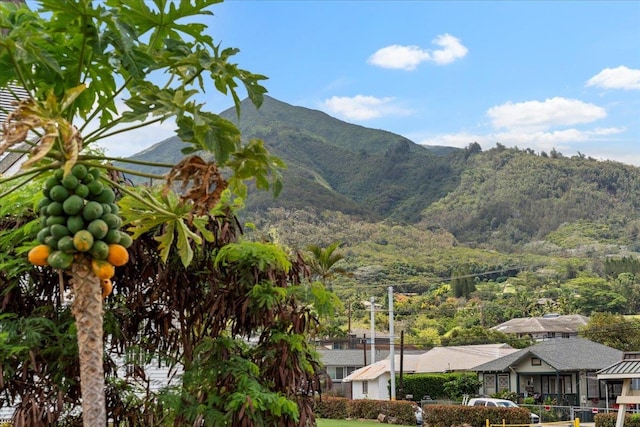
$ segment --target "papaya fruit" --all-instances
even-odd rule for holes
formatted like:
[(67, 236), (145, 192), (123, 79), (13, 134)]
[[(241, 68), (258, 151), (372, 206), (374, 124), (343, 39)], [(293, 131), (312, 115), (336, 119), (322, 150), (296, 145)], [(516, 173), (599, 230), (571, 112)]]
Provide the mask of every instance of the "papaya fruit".
[(85, 230), (80, 230), (74, 234), (73, 240), (74, 246), (78, 251), (83, 252), (88, 252), (94, 244), (94, 240), (93, 236), (89, 231)]
[(81, 181), (88, 173), (86, 166), (82, 164), (76, 164), (72, 167), (71, 171), (71, 175), (72, 174)]
[(83, 210), (84, 206), (84, 199), (78, 195), (74, 194), (69, 196), (62, 204), (62, 208), (64, 213), (70, 216), (77, 215)]
[(114, 276), (115, 272), (115, 267), (107, 261), (101, 260), (92, 259), (91, 264), (92, 270), (97, 277), (104, 280), (106, 279), (110, 279)]
[(50, 198), (54, 201), (60, 202), (64, 202), (69, 196), (69, 191), (63, 186), (59, 184), (55, 186), (49, 191), (49, 198)]
[(28, 259), (31, 264), (40, 266), (44, 266), (48, 265), (47, 260), (52, 251), (49, 246), (44, 244), (40, 244), (31, 249), (28, 254)]
[(109, 279), (104, 279), (101, 281), (102, 285), (102, 295), (103, 299), (110, 295), (113, 289), (113, 285), (111, 280)]
[(123, 246), (123, 247), (128, 248), (133, 244), (133, 240), (131, 236), (128, 234), (122, 231), (120, 231), (120, 240), (118, 243)]
[(87, 229), (93, 236), (95, 241), (104, 238), (109, 231), (109, 227), (106, 222), (101, 219), (95, 219), (88, 224)]
[(89, 252), (92, 258), (99, 260), (103, 260), (107, 259), (110, 250), (109, 246), (106, 242), (99, 240), (95, 240), (92, 247)]
[(115, 266), (122, 266), (126, 264), (129, 259), (129, 255), (127, 249), (123, 246), (119, 244), (109, 244), (108, 247), (108, 252), (107, 261)]
[(47, 207), (47, 215), (52, 216), (58, 216), (63, 214), (64, 212), (62, 203), (57, 201), (52, 201)]
[(73, 262), (74, 258), (73, 254), (65, 253), (61, 251), (53, 251), (47, 258), (48, 265), (56, 269), (66, 269), (70, 267)]
[(89, 201), (84, 207), (82, 213), (83, 218), (87, 221), (92, 221), (99, 218), (103, 215), (103, 210), (102, 206), (99, 202), (93, 201)]

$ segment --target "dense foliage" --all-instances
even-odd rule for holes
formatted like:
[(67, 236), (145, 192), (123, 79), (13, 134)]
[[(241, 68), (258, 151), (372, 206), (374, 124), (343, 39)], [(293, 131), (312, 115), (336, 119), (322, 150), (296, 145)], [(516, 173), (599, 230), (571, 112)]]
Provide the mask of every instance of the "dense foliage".
[[(481, 385), (475, 373), (459, 373), (428, 374), (424, 374), (420, 373), (404, 376), (402, 380), (403, 387), (402, 396), (408, 395), (412, 395), (414, 400), (418, 401), (428, 399), (461, 400), (463, 395), (476, 395), (479, 385)], [(400, 383), (399, 379), (396, 379), (396, 387), (398, 388)]]
[[(535, 316), (547, 313), (574, 314), (615, 313), (628, 315), (640, 312), (640, 279), (637, 275), (640, 228), (640, 169), (614, 162), (602, 162), (580, 155), (568, 157), (556, 151), (538, 154), (528, 149), (507, 148), (500, 144), (484, 152), (476, 142), (462, 150), (434, 148), (426, 151), (398, 136), (341, 122), (315, 110), (293, 107), (268, 97), (260, 110), (251, 109), (240, 124), (244, 132), (262, 137), (289, 165), (285, 172), (283, 196), (274, 200), (263, 195), (256, 198), (242, 217), (256, 226), (248, 233), (295, 248), (305, 248), (310, 244), (326, 248), (338, 241), (344, 258), (338, 265), (346, 273), (334, 278), (331, 285), (345, 303), (330, 330), (368, 327), (369, 314), (362, 304), (373, 295), (386, 307), (385, 289), (393, 285), (396, 292), (396, 329), (405, 331), (407, 343), (421, 346), (507, 342), (518, 348), (528, 345), (485, 330), (512, 318)], [(170, 153), (173, 142), (167, 141), (139, 155), (152, 160), (155, 152)], [(385, 312), (376, 313), (376, 326), (384, 332), (388, 321)]]
[[(153, 234), (145, 234), (136, 239), (130, 249), (133, 262), (119, 268), (113, 280), (116, 285), (115, 295), (106, 299), (105, 331), (107, 390), (107, 411), (116, 426), (182, 425), (201, 420), (207, 425), (303, 425), (312, 418), (310, 396), (320, 383), (318, 362), (306, 339), (316, 328), (318, 310), (326, 312), (327, 307), (316, 303), (316, 311), (298, 302), (311, 271), (299, 255), (289, 254), (273, 244), (258, 244), (241, 239), (241, 231), (231, 212), (216, 211), (207, 229), (216, 237), (195, 250), (192, 265), (184, 266), (177, 251), (172, 251), (166, 264), (161, 261)], [(1, 306), (0, 357), (2, 393), (0, 405), (19, 403), (16, 425), (78, 425), (77, 409), (80, 398), (75, 328), (69, 303), (58, 289), (68, 278), (67, 274), (29, 265), (24, 254), (34, 240), (37, 220), (31, 209), (38, 192), (27, 190), (13, 195), (0, 209), (0, 263), (4, 266), (0, 278)], [(184, 369), (182, 379), (175, 387), (155, 392), (143, 369), (150, 363), (171, 367), (174, 375)], [(314, 286), (317, 297), (323, 298), (322, 285)], [(250, 347), (244, 342), (251, 338), (257, 341)], [(333, 301), (325, 298), (325, 306)]]
[[(120, 0), (40, 0), (36, 2), (0, 2), (0, 88), (13, 102), (1, 105), (4, 117), (0, 153), (24, 154), (21, 171), (0, 179), (0, 390), (0, 406), (16, 405), (14, 426), (75, 426), (122, 425), (290, 426), (312, 424), (311, 397), (320, 384), (320, 366), (306, 339), (315, 333), (319, 316), (334, 302), (319, 283), (309, 283), (309, 269), (301, 255), (271, 243), (245, 240), (235, 211), (251, 189), (280, 191), (282, 161), (268, 153), (260, 139), (243, 140), (235, 123), (209, 111), (195, 98), (206, 90), (233, 98), (235, 116), (240, 115), (240, 89), (254, 106), (260, 106), (266, 89), (259, 83), (267, 78), (239, 68), (232, 60), (238, 50), (215, 43), (201, 19), (218, 0), (183, 2)], [(167, 181), (161, 189), (129, 186), (129, 175), (142, 173), (113, 164), (96, 145), (101, 139), (121, 135), (125, 144), (127, 131), (166, 120), (175, 120), (182, 156), (172, 165), (163, 160), (163, 175), (143, 174), (146, 178)], [(144, 370), (151, 363), (167, 366), (178, 383), (158, 394)], [(103, 184), (110, 188), (104, 200), (90, 200), (78, 194), (77, 166), (93, 170), (90, 193), (102, 198)], [(81, 211), (83, 219), (105, 223), (77, 230), (69, 244), (69, 219)], [(39, 228), (48, 233), (30, 258), (34, 265), (28, 265), (26, 251), (35, 245)], [(112, 252), (106, 237), (111, 232), (110, 240), (127, 236), (127, 246)], [(53, 176), (56, 183), (44, 187), (46, 206), (34, 199)], [(107, 206), (113, 214), (113, 226), (108, 225), (103, 211)], [(123, 218), (127, 233), (116, 234)], [(108, 292), (102, 291), (100, 279), (108, 281)], [(207, 161), (194, 152), (208, 152)], [(301, 300), (307, 287), (313, 292)]]

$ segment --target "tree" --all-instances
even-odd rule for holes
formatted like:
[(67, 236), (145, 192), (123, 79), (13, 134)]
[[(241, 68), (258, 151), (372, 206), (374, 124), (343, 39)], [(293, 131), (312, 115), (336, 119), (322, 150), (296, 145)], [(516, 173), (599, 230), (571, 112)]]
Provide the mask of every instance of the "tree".
[[(103, 363), (103, 288), (117, 273), (118, 287), (139, 286), (167, 280), (165, 263), (199, 277), (197, 294), (175, 290), (163, 300), (170, 309), (184, 308), (205, 290), (201, 276), (209, 279), (206, 297), (220, 304), (220, 288), (232, 283), (247, 291), (248, 302), (233, 311), (212, 315), (197, 304), (186, 318), (180, 317), (180, 337), (164, 333), (150, 341), (157, 345), (163, 338), (175, 355), (180, 354), (187, 370), (213, 359), (229, 363), (237, 357), (251, 358), (251, 351), (234, 345), (222, 346), (228, 325), (232, 324), (231, 339), (262, 329), (262, 340), (250, 367), (255, 379), (271, 377), (270, 369), (279, 366), (279, 380), (264, 386), (282, 398), (251, 413), (252, 401), (229, 404), (221, 417), (234, 425), (271, 422), (288, 425), (309, 420), (309, 409), (297, 396), (299, 380), (313, 381), (317, 366), (298, 340), (314, 323), (310, 312), (295, 303), (296, 289), (286, 283), (297, 283), (305, 273), (305, 265), (285, 260), (287, 255), (270, 246), (236, 243), (239, 230), (234, 226), (233, 201), (247, 196), (247, 180), (254, 180), (257, 189), (280, 191), (279, 169), (285, 165), (266, 151), (260, 140), (242, 141), (236, 125), (204, 109), (194, 98), (210, 86), (232, 96), (238, 115), (240, 110), (239, 82), (254, 105), (258, 107), (266, 90), (259, 82), (266, 77), (240, 69), (231, 61), (238, 49), (220, 47), (206, 32), (203, 24), (182, 21), (210, 14), (209, 7), (220, 0), (189, 2), (110, 0), (104, 2), (41, 0), (38, 11), (8, 3), (0, 3), (0, 89), (16, 83), (28, 91), (28, 99), (16, 99), (4, 125), (0, 153), (15, 150), (29, 156), (20, 173), (1, 180), (4, 185), (0, 199), (15, 194), (32, 182), (62, 182), (83, 167), (95, 171), (95, 186), (125, 195), (112, 210), (126, 221), (126, 231), (115, 235), (121, 239), (136, 239), (128, 251), (148, 265), (121, 266), (115, 273), (111, 262), (92, 265), (103, 257), (95, 254), (95, 245), (73, 245), (74, 257), (65, 256), (48, 224), (48, 242), (41, 251), (55, 250), (64, 262), (40, 255), (38, 263), (50, 265), (29, 270), (10, 259), (3, 267), (18, 266), (21, 276), (2, 276), (5, 307), (20, 310), (16, 303), (35, 283), (51, 294), (46, 300), (55, 302), (56, 277), (62, 287), (73, 284), (73, 313), (76, 323), (84, 426), (107, 425)], [(184, 155), (191, 155), (177, 165), (169, 165), (164, 191), (126, 187), (121, 174), (140, 174), (110, 163), (116, 160), (97, 153), (99, 140), (167, 119), (176, 119), (177, 135), (185, 142)], [(15, 254), (16, 243), (33, 242), (41, 220), (27, 209), (4, 224), (6, 246)], [(138, 313), (127, 312), (132, 330), (156, 325), (161, 332), (164, 327)], [(285, 355), (295, 346), (297, 353), (285, 367), (260, 352)], [(184, 415), (174, 423), (213, 421), (201, 414)], [(37, 425), (56, 414), (41, 412), (28, 425)], [(257, 304), (252, 315), (244, 320), (237, 318), (248, 305)], [(215, 160), (207, 162), (193, 153), (207, 151)], [(67, 312), (60, 306), (46, 312), (53, 317)], [(52, 205), (51, 190), (46, 183), (43, 196)], [(219, 381), (241, 383), (239, 378), (226, 377)], [(181, 183), (185, 185), (180, 195), (171, 190)], [(83, 213), (90, 199), (80, 197)], [(124, 111), (118, 107), (121, 95), (126, 106)], [(162, 179), (166, 177), (142, 173), (149, 178)], [(300, 409), (291, 408), (292, 398)], [(191, 392), (187, 383), (182, 394)], [(59, 267), (56, 274), (48, 267)]]
[(307, 249), (311, 254), (309, 261), (312, 271), (312, 277), (326, 285), (338, 274), (341, 275), (347, 275), (347, 271), (345, 269), (335, 266), (338, 262), (344, 259), (344, 255), (335, 251), (342, 245), (342, 242), (334, 242), (325, 248), (313, 244), (307, 246)]
[(581, 328), (579, 332), (580, 336), (595, 342), (624, 351), (636, 351), (640, 350), (640, 334), (637, 333), (640, 328), (640, 321), (617, 314), (605, 313), (595, 313), (591, 315), (588, 323)]

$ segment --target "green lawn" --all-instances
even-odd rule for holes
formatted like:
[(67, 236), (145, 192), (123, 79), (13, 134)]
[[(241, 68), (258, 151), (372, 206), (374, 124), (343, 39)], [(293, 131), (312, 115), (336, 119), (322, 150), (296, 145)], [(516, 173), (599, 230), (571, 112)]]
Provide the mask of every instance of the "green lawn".
[(319, 419), (317, 419), (317, 423), (318, 427), (379, 427), (382, 425), (375, 421), (365, 421), (343, 420)]

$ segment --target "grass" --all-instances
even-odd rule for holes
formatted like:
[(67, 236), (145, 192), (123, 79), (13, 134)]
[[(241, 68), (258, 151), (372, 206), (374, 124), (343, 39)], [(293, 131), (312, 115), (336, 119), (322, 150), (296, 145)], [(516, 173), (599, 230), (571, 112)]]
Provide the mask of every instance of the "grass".
[(317, 426), (320, 427), (380, 427), (381, 424), (376, 421), (367, 421), (345, 420), (321, 419), (317, 419)]

